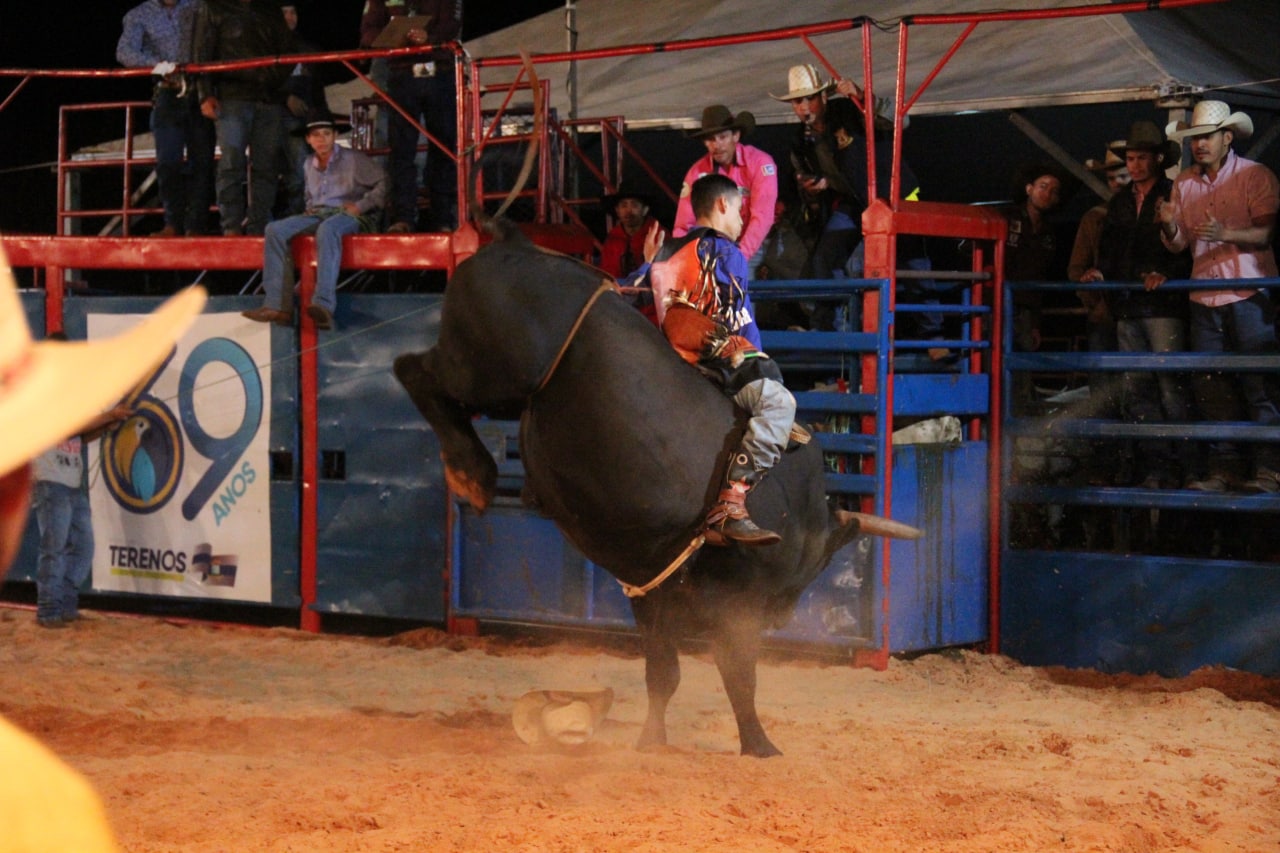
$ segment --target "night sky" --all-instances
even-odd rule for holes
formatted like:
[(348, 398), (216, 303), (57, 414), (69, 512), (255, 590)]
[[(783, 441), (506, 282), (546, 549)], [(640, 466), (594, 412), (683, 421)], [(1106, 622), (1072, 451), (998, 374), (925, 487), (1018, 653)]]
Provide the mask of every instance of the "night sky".
[[(58, 108), (60, 104), (149, 99), (150, 85), (146, 78), (58, 81), (34, 78), (0, 114), (0, 192), (9, 202), (0, 206), (0, 230), (52, 231), (56, 186), (46, 165), (56, 159)], [(38, 4), (19, 14), (6, 14), (0, 25), (0, 67), (7, 69), (118, 68), (114, 55), (123, 16), (138, 0), (78, 3), (47, 14)], [(300, 32), (321, 50), (356, 49), (363, 0), (300, 0)], [(468, 0), (464, 20), (464, 38), (473, 38), (564, 5), (562, 0)], [(115, 112), (119, 126), (106, 127), (78, 121), (83, 138), (70, 137), (72, 147), (124, 136), (121, 112)], [(0, 103), (8, 97), (20, 78), (0, 77)], [(351, 75), (338, 68), (327, 82), (337, 82)]]

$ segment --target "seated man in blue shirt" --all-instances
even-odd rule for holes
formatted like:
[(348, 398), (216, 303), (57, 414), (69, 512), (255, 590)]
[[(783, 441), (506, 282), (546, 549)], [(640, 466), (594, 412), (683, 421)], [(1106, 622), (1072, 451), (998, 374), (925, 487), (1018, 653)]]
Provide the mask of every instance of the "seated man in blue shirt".
[[(332, 329), (336, 284), (341, 264), (342, 238), (349, 234), (374, 231), (377, 211), (382, 207), (386, 192), (386, 178), (383, 169), (365, 154), (336, 145), (336, 124), (330, 116), (310, 120), (306, 127), (306, 140), (315, 153), (306, 160), (306, 208), (303, 213), (272, 222), (265, 231), (263, 280), (266, 297), (263, 306), (242, 313), (250, 320), (288, 325), (292, 324), (292, 257), (289, 245), (294, 236), (315, 233), (317, 247), (317, 278), (315, 292), (307, 311), (318, 329)], [(289, 288), (285, 286), (286, 272), (289, 278)]]
[(710, 174), (696, 180), (690, 191), (695, 224), (685, 235), (663, 245), (662, 234), (655, 226), (646, 242), (644, 263), (625, 283), (651, 286), (662, 332), (684, 359), (719, 381), (737, 404), (751, 415), (739, 448), (732, 453), (723, 490), (705, 522), (709, 541), (716, 542), (715, 536), (747, 545), (767, 545), (780, 541), (777, 533), (756, 526), (745, 507), (746, 493), (784, 453), (791, 435), (797, 405), (774, 362), (760, 350), (760, 337), (747, 289), (747, 261), (735, 242), (743, 229), (741, 192), (735, 182), (722, 174)]

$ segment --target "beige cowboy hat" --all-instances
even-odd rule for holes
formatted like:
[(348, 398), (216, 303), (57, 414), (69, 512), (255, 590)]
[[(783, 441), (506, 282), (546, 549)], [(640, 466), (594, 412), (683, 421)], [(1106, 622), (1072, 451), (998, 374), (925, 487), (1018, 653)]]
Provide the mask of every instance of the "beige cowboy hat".
[(1253, 122), (1247, 114), (1240, 112), (1232, 112), (1226, 103), (1214, 100), (1205, 100), (1195, 104), (1190, 122), (1171, 122), (1166, 127), (1166, 133), (1169, 140), (1180, 141), (1187, 137), (1202, 135), (1225, 129), (1231, 129), (1234, 135), (1241, 138), (1247, 138), (1253, 134)]
[(579, 746), (590, 740), (595, 730), (604, 719), (615, 695), (610, 687), (580, 690), (535, 690), (527, 692), (516, 701), (513, 712), (513, 725), (519, 738), (528, 745), (543, 745)]
[(1083, 164), (1086, 170), (1098, 174), (1110, 172), (1126, 167), (1126, 160), (1116, 151), (1123, 151), (1125, 146), (1125, 140), (1117, 140), (1110, 142), (1102, 160), (1090, 158), (1085, 160)]
[(0, 475), (7, 474), (77, 431), (86, 423), (113, 405), (166, 355), (206, 304), (206, 291), (194, 285), (173, 296), (133, 329), (111, 338), (89, 342), (33, 342), (8, 260), (0, 247), (0, 437)]
[(754, 116), (751, 112), (743, 111), (734, 116), (728, 107), (719, 104), (705, 107), (702, 113), (701, 128), (688, 134), (690, 138), (701, 139), (728, 130), (738, 130), (745, 136), (754, 131), (756, 124)]
[(1155, 123), (1145, 120), (1132, 123), (1127, 138), (1111, 143), (1112, 149), (1119, 155), (1128, 150), (1149, 150), (1163, 155), (1162, 164), (1166, 167), (1179, 163), (1182, 151), (1180, 143), (1167, 139), (1165, 133), (1161, 131)]
[(791, 66), (788, 72), (788, 93), (781, 95), (777, 95), (770, 93), (770, 97), (780, 101), (788, 101), (812, 96), (835, 87), (835, 82), (831, 80), (824, 82), (816, 67), (811, 64)]

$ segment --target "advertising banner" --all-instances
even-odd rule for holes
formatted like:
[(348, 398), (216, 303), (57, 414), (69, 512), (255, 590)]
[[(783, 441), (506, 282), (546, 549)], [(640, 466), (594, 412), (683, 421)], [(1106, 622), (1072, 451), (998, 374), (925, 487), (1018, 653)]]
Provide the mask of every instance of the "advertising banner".
[[(121, 402), (132, 411), (127, 420), (89, 447), (90, 497), (95, 537), (93, 584), (94, 590), (270, 603), (271, 597), (271, 535), (269, 510), (270, 326), (249, 321), (237, 313), (203, 314), (166, 359)], [(87, 325), (89, 339), (116, 334), (138, 323), (140, 315), (88, 314)]]

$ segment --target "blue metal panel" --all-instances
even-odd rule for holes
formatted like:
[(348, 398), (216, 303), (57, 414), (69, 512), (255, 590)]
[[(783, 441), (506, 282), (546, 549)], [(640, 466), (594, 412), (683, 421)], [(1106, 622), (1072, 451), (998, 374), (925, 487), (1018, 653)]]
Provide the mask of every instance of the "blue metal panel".
[(932, 416), (948, 414), (962, 417), (966, 415), (985, 415), (990, 405), (990, 390), (989, 377), (984, 374), (953, 374), (922, 373), (896, 375), (894, 379), (894, 414), (900, 416)]
[(455, 572), (451, 589), (452, 612), (458, 616), (571, 623), (586, 619), (584, 604), (587, 581), (586, 560), (561, 535), (552, 522), (524, 509), (515, 498), (497, 499), (482, 517), (466, 506), (458, 506), (455, 566), (465, 566), (464, 572)]
[(1280, 573), (1275, 565), (1234, 561), (1217, 561), (1015, 550), (1005, 554), (1002, 571), (1002, 651), (1028, 664), (1095, 668), (1108, 672), (1155, 672), (1168, 677), (1184, 676), (1200, 666), (1221, 665), (1273, 676), (1280, 673)]
[[(424, 350), (435, 342), (442, 298), (400, 295), (340, 295), (336, 317), (338, 332), (320, 335), (318, 437), (322, 461), (318, 499), (317, 610), (440, 621), (444, 618), (445, 519), (447, 494), (436, 438), (393, 376), (392, 363), (400, 353)], [(325, 479), (324, 455), (343, 457), (342, 478)]]
[(914, 651), (982, 641), (987, 635), (987, 481), (988, 447), (983, 441), (954, 445), (917, 445), (893, 449), (892, 517), (926, 530), (926, 536), (918, 540), (894, 540), (891, 545), (890, 611), (889, 626), (890, 648), (893, 652)]

